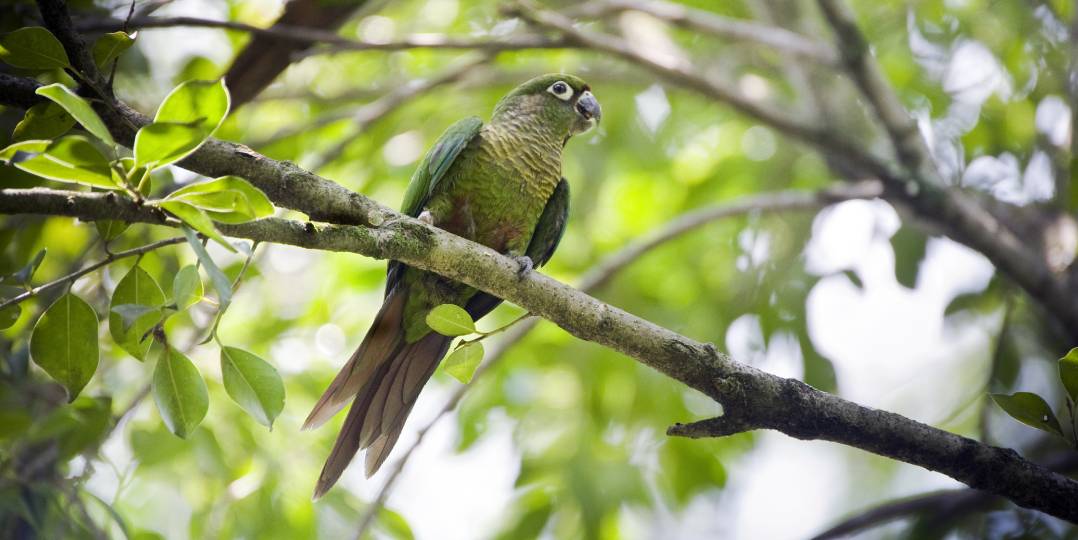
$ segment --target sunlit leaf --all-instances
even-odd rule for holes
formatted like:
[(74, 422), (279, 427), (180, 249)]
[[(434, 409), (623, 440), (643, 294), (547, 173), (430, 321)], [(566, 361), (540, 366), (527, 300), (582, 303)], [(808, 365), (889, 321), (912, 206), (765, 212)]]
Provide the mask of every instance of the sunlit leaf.
[(185, 438), (199, 425), (207, 413), (209, 401), (207, 387), (196, 367), (186, 356), (170, 347), (161, 347), (157, 358), (153, 376), (152, 392), (158, 409), (166, 425), (171, 432), (181, 438)]
[(33, 26), (18, 29), (0, 37), (0, 61), (17, 68), (42, 70), (53, 69), (58, 69), (70, 67), (70, 61), (61, 43), (45, 27)]
[(74, 399), (89, 381), (96, 370), (99, 359), (98, 334), (98, 318), (92, 307), (74, 294), (68, 293), (60, 297), (48, 308), (35, 325), (30, 340), (30, 348), (32, 360), (54, 379), (67, 387), (70, 399)]
[(94, 44), (92, 52), (95, 63), (98, 67), (104, 69), (111, 62), (134, 44), (135, 37), (124, 32), (120, 31), (103, 34)]
[(1044, 399), (1036, 394), (1028, 392), (1018, 392), (1012, 395), (998, 394), (991, 394), (992, 400), (1013, 418), (1029, 426), (1051, 433), (1062, 436), (1062, 430), (1058, 421), (1050, 407)]
[(43, 152), (53, 142), (50, 140), (29, 140), (12, 143), (0, 151), (0, 162), (8, 163), (21, 161), (34, 155)]
[(187, 265), (179, 270), (173, 280), (173, 300), (178, 310), (183, 310), (199, 302), (202, 298), (204, 294), (204, 289), (198, 269), (195, 265)]
[[(210, 181), (189, 185), (174, 192), (168, 197), (187, 201), (205, 210), (214, 220), (226, 223), (241, 223), (269, 216), (274, 212), (273, 205), (263, 192), (242, 178), (235, 176), (224, 176)], [(222, 211), (206, 206), (215, 201), (219, 204), (226, 201), (234, 201), (232, 207)], [(215, 199), (213, 195), (229, 193), (228, 199)]]
[(456, 349), (443, 363), (445, 371), (462, 383), (467, 384), (472, 380), (476, 370), (482, 361), (484, 356), (484, 348), (482, 342), (472, 342), (464, 345)]
[(282, 379), (275, 368), (260, 357), (246, 351), (232, 347), (222, 347), (220, 357), (222, 377), (225, 388), (230, 397), (261, 424), (271, 428), (274, 420), (284, 408), (284, 387)]
[(164, 293), (152, 276), (136, 264), (127, 272), (117, 285), (110, 302), (109, 327), (110, 334), (118, 345), (138, 360), (144, 360), (151, 345), (151, 339), (144, 339), (145, 335), (161, 318), (160, 309), (153, 309), (137, 313), (137, 309), (129, 309), (127, 315), (130, 320), (126, 321), (120, 306), (128, 305), (158, 308), (165, 303)]
[(1078, 348), (1072, 348), (1064, 357), (1060, 358), (1058, 364), (1061, 381), (1068, 394), (1072, 402), (1078, 403)]
[(116, 144), (105, 124), (86, 100), (76, 94), (69, 88), (59, 83), (55, 83), (50, 85), (41, 87), (36, 90), (37, 94), (44, 96), (60, 105), (80, 124), (93, 135), (113, 148)]
[(229, 243), (224, 238), (217, 229), (212, 220), (205, 212), (188, 203), (177, 200), (165, 200), (156, 203), (202, 234), (216, 241), (230, 251), (235, 252), (235, 248)]
[(162, 123), (156, 122), (139, 128), (134, 144), (134, 152), (136, 167), (158, 168), (179, 161), (197, 149), (205, 140), (208, 136), (201, 127), (193, 125), (174, 123)]
[(35, 105), (27, 110), (23, 118), (16, 126), (12, 134), (12, 141), (40, 140), (55, 139), (68, 131), (75, 125), (75, 120), (65, 109), (55, 102), (50, 101)]
[(51, 180), (75, 183), (108, 189), (120, 189), (113, 181), (108, 159), (87, 139), (78, 135), (69, 135), (50, 144), (43, 152), (23, 161), (15, 163), (16, 167), (29, 173)]
[(458, 306), (451, 304), (442, 304), (432, 309), (426, 316), (426, 322), (429, 327), (439, 333), (446, 336), (458, 336), (470, 334), (476, 332), (474, 322), (466, 310)]
[(219, 309), (225, 309), (230, 303), (232, 295), (231, 281), (220, 269), (206, 250), (195, 234), (191, 229), (184, 227), (183, 231), (191, 247), (210, 277), (210, 281), (218, 296)]
[(211, 135), (223, 121), (230, 107), (230, 98), (224, 79), (216, 81), (189, 81), (182, 83), (172, 90), (159, 107), (154, 118), (155, 123), (161, 122), (187, 124), (197, 127), (207, 136)]

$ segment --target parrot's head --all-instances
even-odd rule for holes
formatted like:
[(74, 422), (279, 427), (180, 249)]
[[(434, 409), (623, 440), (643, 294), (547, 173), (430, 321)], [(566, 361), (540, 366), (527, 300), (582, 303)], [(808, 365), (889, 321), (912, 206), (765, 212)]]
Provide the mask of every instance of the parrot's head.
[(597, 124), (601, 117), (601, 109), (588, 84), (578, 77), (568, 74), (555, 73), (538, 76), (520, 85), (500, 100), (494, 111), (494, 119), (511, 119), (517, 121), (535, 122), (565, 140), (574, 135), (586, 132)]

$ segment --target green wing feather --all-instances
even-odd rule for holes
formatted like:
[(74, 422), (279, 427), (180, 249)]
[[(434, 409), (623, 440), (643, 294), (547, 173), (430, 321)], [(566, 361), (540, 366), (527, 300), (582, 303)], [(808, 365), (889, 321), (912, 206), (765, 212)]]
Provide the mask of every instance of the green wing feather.
[(455, 159), (467, 145), (479, 132), (483, 124), (480, 118), (473, 116), (461, 120), (452, 125), (443, 133), (434, 146), (427, 154), (415, 171), (406, 192), (401, 212), (416, 218), (422, 211)]

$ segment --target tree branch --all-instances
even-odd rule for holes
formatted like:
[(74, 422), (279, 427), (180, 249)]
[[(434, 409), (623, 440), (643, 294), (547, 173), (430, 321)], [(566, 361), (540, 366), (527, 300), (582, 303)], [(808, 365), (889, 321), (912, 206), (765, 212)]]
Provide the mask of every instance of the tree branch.
[[(800, 439), (830, 440), (940, 472), (970, 486), (1004, 496), (1018, 504), (1078, 523), (1078, 483), (1024, 459), (1012, 450), (993, 447), (887, 412), (867, 408), (809, 387), (800, 381), (778, 377), (735, 361), (709, 344), (700, 343), (630, 314), (536, 272), (520, 278), (516, 261), (491, 249), (390, 211), (390, 218), (378, 226), (349, 226), (271, 218), (238, 225), (219, 225), (223, 233), (233, 236), (323, 250), (356, 253), (382, 259), (395, 259), (420, 269), (431, 271), (505, 299), (556, 324), (578, 338), (603, 345), (623, 353), (721, 402), (725, 416), (670, 429), (670, 434), (697, 437), (726, 435), (752, 429), (774, 429)], [(111, 219), (172, 225), (176, 222), (145, 206), (105, 194), (36, 189), (0, 189), (0, 213), (34, 213), (67, 215), (86, 220)]]
[(753, 21), (727, 17), (708, 11), (660, 0), (596, 0), (562, 12), (569, 17), (603, 18), (609, 15), (629, 11), (642, 12), (680, 27), (721, 38), (758, 44), (772, 48), (786, 54), (829, 66), (837, 65), (839, 58), (832, 49), (825, 44), (787, 29)]

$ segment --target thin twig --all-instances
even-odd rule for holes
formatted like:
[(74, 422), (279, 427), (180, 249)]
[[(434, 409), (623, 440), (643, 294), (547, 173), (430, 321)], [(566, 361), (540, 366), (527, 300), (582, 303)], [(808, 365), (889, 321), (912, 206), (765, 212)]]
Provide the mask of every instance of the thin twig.
[(185, 237), (174, 237), (112, 254), (100, 261), (75, 272), (71, 273), (39, 286), (33, 288), (10, 299), (0, 302), (0, 309), (19, 303), (52, 288), (73, 282), (79, 278), (102, 267), (124, 258), (141, 255), (157, 249), (184, 241)]

